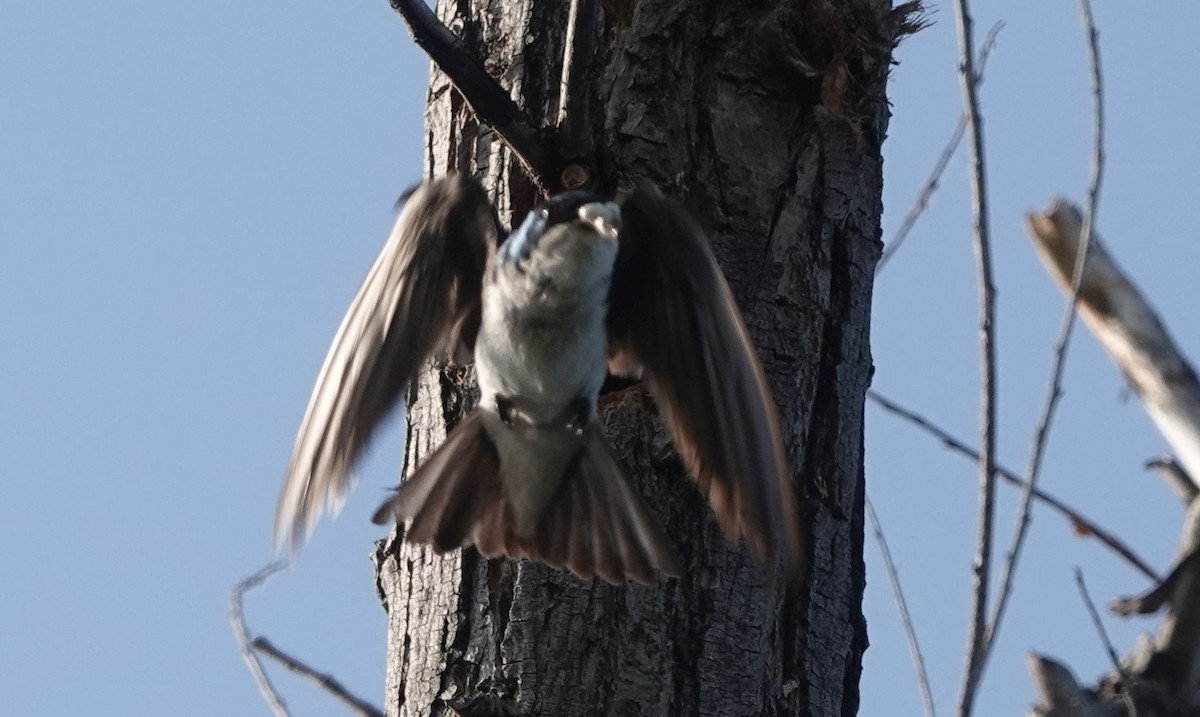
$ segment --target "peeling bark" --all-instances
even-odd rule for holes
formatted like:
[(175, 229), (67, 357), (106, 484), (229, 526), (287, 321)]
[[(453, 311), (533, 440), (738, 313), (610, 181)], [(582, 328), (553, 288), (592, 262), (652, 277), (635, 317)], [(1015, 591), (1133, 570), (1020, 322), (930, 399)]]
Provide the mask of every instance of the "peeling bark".
[[(439, 557), (394, 535), (376, 552), (380, 592), (389, 616), (388, 715), (852, 715), (858, 710), (858, 683), (866, 637), (863, 615), (863, 402), (872, 371), (868, 337), (873, 270), (880, 253), (881, 146), (888, 116), (884, 90), (892, 49), (904, 18), (883, 0), (791, 1), (774, 4), (606, 0), (597, 10), (593, 55), (584, 72), (568, 73), (587, 96), (567, 106), (587, 108), (561, 161), (585, 166), (600, 192), (617, 193), (646, 180), (691, 208), (705, 227), (753, 335), (777, 401), (812, 553), (800, 584), (787, 591), (771, 587), (743, 549), (726, 545), (706, 503), (682, 470), (647, 394), (638, 387), (603, 397), (601, 410), (606, 432), (650, 506), (682, 553), (687, 568), (681, 579), (615, 588), (529, 562), (487, 561), (472, 549)], [(531, 117), (549, 127), (558, 121), (568, 2), (541, 0), (460, 0), (439, 5), (439, 14)], [(427, 176), (472, 172), (489, 187), (504, 222), (519, 219), (538, 194), (493, 132), (479, 124), (436, 68), (427, 99)], [(409, 411), (408, 471), (422, 460), (477, 398), (470, 368), (431, 371), (419, 382)]]

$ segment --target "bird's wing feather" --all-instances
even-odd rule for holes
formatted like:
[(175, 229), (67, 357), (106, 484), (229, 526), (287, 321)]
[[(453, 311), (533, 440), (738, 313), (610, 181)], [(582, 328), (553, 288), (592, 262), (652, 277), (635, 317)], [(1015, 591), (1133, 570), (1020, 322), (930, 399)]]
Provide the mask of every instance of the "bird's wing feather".
[(782, 566), (795, 575), (804, 557), (793, 489), (779, 429), (777, 410), (746, 328), (702, 230), (687, 212), (651, 188), (640, 188), (622, 203), (622, 231), (609, 300), (609, 333), (614, 352), (613, 365), (629, 371), (639, 366), (656, 400), (684, 464), (706, 494), (723, 529), (730, 538), (744, 537), (760, 558), (773, 568)]
[[(275, 544), (287, 542), (292, 552), (304, 540), (325, 508), (338, 508), (349, 486), (349, 472), (379, 423), (393, 408), (430, 354), (465, 325), (469, 335), (479, 324), (470, 317), (478, 311), (483, 272), (499, 234), (494, 214), (483, 188), (470, 178), (455, 176), (419, 185), (404, 202), (391, 236), (364, 281), (338, 331), (321, 370), (300, 428), (276, 515)], [(474, 335), (455, 336), (470, 345)]]

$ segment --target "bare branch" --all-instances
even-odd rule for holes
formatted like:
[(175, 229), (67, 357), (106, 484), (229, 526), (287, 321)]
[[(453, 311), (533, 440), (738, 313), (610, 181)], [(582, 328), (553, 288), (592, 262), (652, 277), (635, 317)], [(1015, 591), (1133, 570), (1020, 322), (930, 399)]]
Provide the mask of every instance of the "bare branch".
[(416, 43), (447, 76), (455, 88), (467, 102), (480, 122), (491, 127), (512, 151), (534, 183), (543, 191), (556, 187), (556, 169), (547, 153), (540, 129), (526, 113), (513, 101), (508, 92), (495, 81), (459, 39), (437, 17), (423, 0), (390, 0), (390, 4), (402, 17)]
[(291, 717), (281, 697), (268, 678), (255, 651), (261, 652), (275, 659), (289, 669), (310, 678), (347, 704), (357, 713), (365, 717), (384, 717), (381, 711), (351, 694), (332, 676), (320, 673), (274, 647), (267, 639), (260, 636), (251, 639), (243, 615), (243, 598), (246, 593), (258, 587), (275, 574), (287, 568), (287, 561), (277, 561), (267, 566), (235, 585), (231, 592), (231, 603), (230, 620), (241, 651), (264, 699), (277, 717)]
[(1088, 0), (1080, 0), (1085, 29), (1089, 37), (1093, 100), (1093, 141), (1088, 206), (1083, 229), (1079, 236), (1070, 299), (1064, 313), (1042, 410), (1035, 432), (1013, 536), (1003, 569), (995, 608), (989, 625), (985, 653), (990, 651), (1011, 595), (1019, 561), (1031, 521), (1032, 499), (1040, 474), (1041, 465), (1057, 405), (1062, 395), (1062, 379), (1074, 323), (1084, 266), (1092, 243), (1093, 220), (1098, 207), (1099, 193), (1103, 175), (1104, 153), (1104, 115), (1102, 81), (1097, 37)]
[(328, 674), (318, 672), (304, 663), (278, 649), (265, 638), (260, 636), (255, 638), (251, 644), (254, 649), (271, 657), (288, 669), (310, 679), (342, 701), (355, 713), (364, 717), (384, 717), (382, 711), (352, 694), (335, 678)]
[(972, 711), (976, 690), (983, 673), (986, 651), (987, 610), (995, 503), (996, 357), (994, 321), (995, 290), (992, 272), (983, 130), (977, 95), (978, 75), (974, 68), (973, 27), (967, 0), (955, 0), (959, 46), (959, 73), (964, 99), (970, 141), (975, 247), (980, 298), (981, 411), (979, 478), (979, 521), (973, 573), (974, 580), (967, 656), (958, 711), (959, 717), (968, 717)]
[[(1158, 573), (1117, 537), (1048, 492), (1035, 488), (1033, 495), (1067, 519), (1077, 533), (1083, 536), (1093, 536), (1123, 558), (1133, 567), (1153, 581), (1158, 581)], [(977, 462), (979, 453), (924, 417), (901, 406), (873, 391), (868, 391), (868, 397), (886, 410), (908, 421), (937, 438), (948, 448)], [(1013, 472), (998, 464), (996, 474), (1010, 484), (1019, 487), (1024, 486), (1024, 481)]]
[[(1100, 240), (1096, 238), (1085, 266), (1080, 287), (1078, 310), (1083, 319), (1134, 388), (1147, 411), (1187, 473), (1200, 476), (1200, 383), (1194, 369), (1180, 351), (1149, 303), (1108, 254)], [(1027, 227), (1044, 262), (1061, 284), (1066, 284), (1077, 255), (1082, 220), (1077, 208), (1060, 199), (1044, 214), (1027, 214)]]
[(879, 546), (889, 580), (905, 632), (923, 701), (926, 715), (932, 717), (936, 714), (925, 664), (916, 633), (899, 580), (898, 573), (880, 523), (869, 497), (865, 502), (866, 512), (876, 540)]
[(1175, 592), (1183, 580), (1188, 579), (1188, 574), (1200, 566), (1200, 550), (1194, 548), (1184, 559), (1177, 563), (1168, 576), (1143, 595), (1116, 599), (1110, 605), (1110, 610), (1115, 614), (1124, 616), (1153, 614), (1172, 601)]
[(1182, 467), (1171, 457), (1167, 455), (1161, 455), (1146, 462), (1145, 468), (1156, 470), (1163, 478), (1181, 500), (1186, 504), (1190, 504), (1200, 493), (1200, 488)]
[[(877, 276), (902, 245), (920, 217), (928, 207), (929, 203), (940, 184), (941, 179), (950, 161), (956, 153), (967, 126), (967, 115), (965, 111), (960, 117), (955, 129), (930, 174), (922, 186), (917, 198), (902, 222), (892, 239), (887, 245), (876, 266), (875, 272)], [(987, 34), (979, 53), (977, 68), (977, 85), (982, 84), (984, 70), (991, 51), (995, 45), (997, 35), (1004, 25), (1002, 21), (994, 24)]]
[[(1200, 476), (1200, 380), (1143, 296), (1112, 259), (1096, 237), (1084, 265), (1079, 292), (1079, 314), (1122, 371), (1187, 473)], [(1150, 658), (1159, 682), (1178, 690), (1193, 690), (1200, 671), (1200, 572), (1191, 568), (1185, 557), (1200, 541), (1200, 506), (1194, 500), (1188, 507), (1189, 516), (1177, 563), (1186, 567), (1171, 591), (1172, 610), (1159, 635)], [(1026, 219), (1040, 256), (1062, 286), (1070, 286), (1070, 273), (1078, 258), (1078, 238), (1085, 235), (1080, 214), (1076, 208), (1059, 199), (1046, 214), (1031, 214)]]
[(1094, 603), (1089, 594), (1081, 571), (1077, 566), (1074, 571), (1075, 580), (1082, 599), (1090, 617), (1114, 668), (1121, 678), (1121, 695), (1130, 717), (1137, 717), (1137, 709), (1133, 702), (1130, 692), (1132, 681), (1122, 666), (1117, 653), (1103, 624)]
[(243, 616), (243, 597), (245, 593), (259, 586), (276, 573), (287, 567), (287, 561), (277, 561), (267, 566), (235, 585), (231, 592), (230, 621), (244, 659), (255, 680), (261, 694), (276, 717), (291, 717), (283, 701), (267, 676), (257, 656), (251, 648), (251, 643)]

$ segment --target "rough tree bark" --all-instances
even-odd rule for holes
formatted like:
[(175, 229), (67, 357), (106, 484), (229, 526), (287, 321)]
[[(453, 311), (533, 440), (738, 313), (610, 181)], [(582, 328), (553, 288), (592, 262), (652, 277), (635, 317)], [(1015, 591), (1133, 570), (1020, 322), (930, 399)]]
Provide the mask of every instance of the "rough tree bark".
[[(528, 562), (487, 561), (471, 549), (440, 557), (392, 536), (376, 555), (379, 592), (390, 617), (386, 709), (392, 715), (498, 714), (541, 715), (854, 715), (862, 657), (867, 644), (863, 614), (863, 404), (872, 369), (868, 340), (873, 269), (880, 252), (881, 146), (889, 114), (884, 92), (893, 47), (909, 7), (892, 12), (889, 0), (785, 0), (773, 3), (660, 0), (607, 0), (595, 8), (591, 60), (571, 67), (568, 142), (557, 155), (586, 167), (600, 192), (615, 193), (647, 180), (690, 207), (705, 226), (757, 344), (779, 407), (810, 546), (806, 574), (789, 592), (771, 587), (746, 553), (726, 545), (704, 501), (681, 469), (646, 393), (637, 387), (605, 396), (601, 409), (607, 432), (649, 504), (680, 548), (687, 566), (681, 579), (617, 589)], [(462, 0), (440, 4), (438, 14), (530, 115), (546, 127), (560, 126), (560, 86), (570, 3), (560, 0)], [(520, 218), (537, 198), (537, 191), (492, 131), (481, 124), (437, 68), (427, 98), (426, 175), (471, 172), (488, 186), (506, 224)], [(471, 368), (428, 371), (409, 397), (406, 472), (422, 461), (477, 399)]]

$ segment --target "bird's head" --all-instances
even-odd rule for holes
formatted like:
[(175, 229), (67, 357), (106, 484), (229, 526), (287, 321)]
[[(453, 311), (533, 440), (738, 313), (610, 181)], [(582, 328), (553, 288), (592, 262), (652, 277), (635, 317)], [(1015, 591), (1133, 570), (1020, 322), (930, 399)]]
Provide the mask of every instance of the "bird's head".
[(617, 249), (617, 239), (621, 229), (620, 211), (616, 204), (590, 192), (574, 191), (560, 194), (534, 207), (501, 248), (497, 256), (497, 265), (512, 265), (520, 271), (539, 270), (572, 277), (580, 282), (601, 274), (605, 278), (610, 274)]

